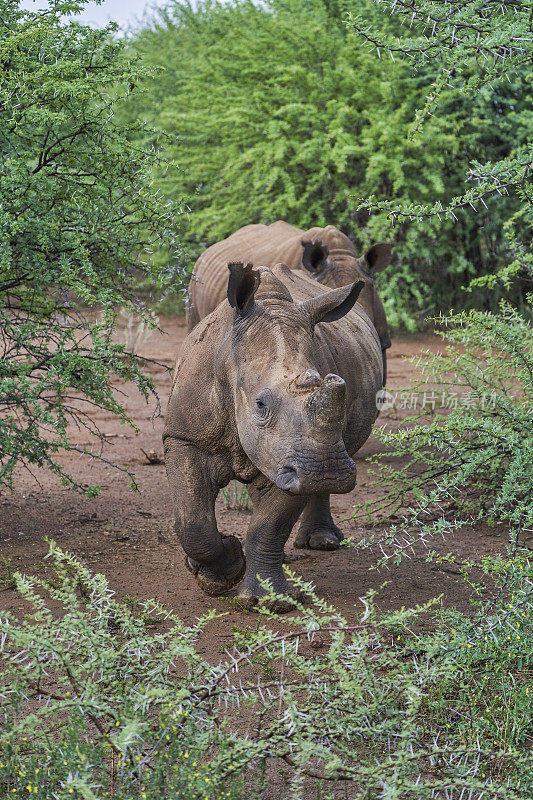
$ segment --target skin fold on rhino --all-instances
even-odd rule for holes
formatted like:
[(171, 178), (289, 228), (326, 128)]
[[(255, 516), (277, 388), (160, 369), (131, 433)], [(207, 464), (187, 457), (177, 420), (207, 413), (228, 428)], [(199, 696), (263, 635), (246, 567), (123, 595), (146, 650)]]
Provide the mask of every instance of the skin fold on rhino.
[[(365, 284), (361, 281), (330, 291), (303, 273), (279, 264), (272, 269), (230, 262), (226, 299), (186, 337), (177, 361), (165, 420), (164, 439), (166, 467), (173, 499), (177, 534), (186, 555), (186, 563), (205, 593), (219, 596), (244, 579), (239, 593), (243, 604), (253, 608), (265, 593), (260, 581), (267, 581), (277, 593), (291, 595), (282, 567), (284, 546), (296, 521), (302, 516), (295, 546), (336, 550), (343, 536), (331, 518), (329, 494), (350, 492), (357, 482), (353, 457), (367, 439), (377, 415), (375, 397), (382, 384), (381, 344), (369, 317), (356, 301)], [(248, 485), (253, 506), (244, 555), (238, 538), (220, 536), (214, 512), (217, 493), (234, 478)]]
[(383, 358), (384, 384), (386, 379), (386, 351), (391, 345), (385, 312), (374, 282), (374, 276), (389, 264), (391, 256), (391, 246), (386, 243), (373, 244), (361, 258), (357, 255), (354, 245), (348, 237), (332, 225), (323, 228), (317, 227), (304, 231), (280, 220), (270, 225), (254, 224), (243, 227), (224, 240), (209, 247), (196, 262), (189, 285), (188, 296), (187, 323), (189, 332), (204, 317), (216, 308), (226, 295), (227, 277), (226, 264), (232, 261), (250, 262), (271, 267), (283, 261), (290, 269), (305, 271), (321, 284), (332, 288), (344, 286), (357, 280), (364, 280), (365, 284), (358, 299), (373, 323), (380, 340)]

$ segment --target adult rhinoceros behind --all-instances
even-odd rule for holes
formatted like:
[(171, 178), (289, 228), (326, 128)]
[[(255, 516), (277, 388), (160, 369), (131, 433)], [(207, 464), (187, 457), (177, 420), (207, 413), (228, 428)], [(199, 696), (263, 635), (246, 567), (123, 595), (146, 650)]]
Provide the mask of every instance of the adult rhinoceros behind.
[(226, 239), (211, 246), (200, 256), (194, 268), (189, 287), (189, 307), (187, 311), (187, 322), (189, 331), (225, 298), (227, 279), (226, 264), (231, 261), (251, 262), (271, 267), (280, 262), (285, 263), (291, 269), (307, 271), (314, 279), (331, 288), (340, 287), (361, 279), (366, 281), (358, 301), (366, 311), (378, 333), (383, 356), (384, 374), (386, 370), (386, 349), (391, 346), (385, 312), (374, 283), (374, 275), (387, 266), (391, 256), (391, 246), (386, 243), (374, 244), (361, 258), (357, 255), (354, 245), (348, 237), (332, 225), (323, 228), (317, 227), (304, 231), (281, 220), (270, 225), (254, 224), (243, 227)]
[[(282, 570), (283, 546), (302, 511), (297, 546), (336, 550), (342, 537), (330, 514), (329, 494), (350, 491), (357, 482), (353, 456), (368, 437), (377, 414), (375, 397), (382, 384), (381, 348), (374, 327), (356, 300), (363, 287), (363, 281), (329, 291), (302, 273), (282, 265), (256, 270), (240, 264), (230, 264), (227, 298), (187, 336), (176, 365), (173, 387), (166, 415), (164, 436), (167, 472), (175, 506), (176, 527), (188, 566), (205, 592), (215, 595), (224, 593), (245, 575), (241, 596), (251, 606), (265, 593), (257, 576), (270, 582), (275, 591), (286, 594), (290, 591)], [(213, 509), (218, 491), (234, 478), (248, 484), (254, 506), (247, 537), (245, 562), (240, 542), (234, 537), (220, 537)]]

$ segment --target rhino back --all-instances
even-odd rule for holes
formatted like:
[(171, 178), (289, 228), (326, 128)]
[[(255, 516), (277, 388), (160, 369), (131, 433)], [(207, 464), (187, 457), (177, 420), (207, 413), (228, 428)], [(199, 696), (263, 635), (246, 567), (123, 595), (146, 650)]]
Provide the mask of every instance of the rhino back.
[(243, 227), (227, 238), (212, 245), (198, 258), (193, 271), (189, 287), (189, 302), (200, 319), (206, 316), (225, 298), (228, 278), (227, 263), (233, 261), (251, 262), (256, 266), (271, 266), (282, 261), (292, 268), (301, 267), (301, 239), (303, 231), (281, 220), (270, 225), (254, 224)]

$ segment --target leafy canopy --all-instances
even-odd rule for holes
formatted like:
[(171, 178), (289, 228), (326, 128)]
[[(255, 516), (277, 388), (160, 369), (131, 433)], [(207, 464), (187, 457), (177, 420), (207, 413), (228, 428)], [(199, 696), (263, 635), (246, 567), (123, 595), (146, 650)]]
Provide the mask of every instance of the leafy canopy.
[[(409, 138), (415, 142), (419, 134), (435, 115), (448, 111), (450, 94), (473, 99), (479, 109), (479, 98), (491, 101), (492, 115), (485, 114), (487, 122), (493, 119), (493, 127), (486, 130), (485, 141), (474, 136), (469, 167), (462, 178), (468, 186), (455, 187), (452, 196), (424, 205), (419, 197), (415, 203), (364, 200), (360, 207), (388, 212), (387, 218), (422, 221), (435, 218), (459, 222), (460, 209), (496, 213), (508, 239), (514, 262), (498, 270), (508, 289), (510, 276), (520, 273), (532, 273), (533, 257), (526, 247), (531, 241), (531, 208), (533, 197), (532, 167), (533, 163), (531, 88), (531, 49), (533, 42), (531, 6), (518, 0), (481, 4), (473, 0), (458, 3), (423, 0), (415, 6), (402, 0), (375, 0), (376, 5), (391, 12), (400, 22), (401, 35), (395, 37), (367, 25), (359, 14), (351, 14), (351, 23), (358, 34), (372, 49), (413, 65), (417, 71), (435, 64), (435, 76), (422, 107), (416, 112)], [(477, 287), (496, 284), (482, 258), (481, 276), (472, 284)], [(512, 193), (516, 202), (510, 206), (504, 198)], [(474, 119), (473, 134), (480, 122)]]
[(176, 258), (172, 259), (166, 276), (143, 261), (149, 260), (148, 247), (161, 242), (175, 251), (175, 216), (171, 207), (163, 204), (150, 187), (150, 173), (157, 158), (156, 150), (132, 143), (129, 131), (115, 117), (115, 101), (132, 93), (146, 70), (124, 53), (124, 43), (112, 38), (113, 26), (98, 31), (65, 20), (64, 15), (80, 10), (82, 3), (50, 0), (46, 11), (23, 12), (17, 0), (0, 0), (0, 329), (0, 484), (11, 485), (14, 467), (20, 462), (50, 467), (72, 486), (79, 484), (62, 469), (55, 455), (62, 448), (86, 451), (71, 440), (66, 428), (69, 418), (92, 433), (99, 433), (86, 408), (97, 405), (127, 420), (124, 410), (111, 390), (111, 376), (134, 381), (147, 398), (154, 388), (131, 354), (112, 341), (116, 307), (124, 304), (135, 307), (130, 281), (134, 270), (151, 271), (153, 281), (176, 281)]
[[(351, 236), (361, 250), (375, 240), (393, 239), (396, 261), (381, 278), (380, 289), (391, 324), (415, 327), (423, 312), (456, 305), (469, 278), (499, 269), (509, 256), (503, 239), (503, 224), (517, 208), (513, 198), (489, 198), (476, 217), (444, 220), (432, 215), (414, 229), (407, 216), (394, 225), (379, 201), (432, 205), (437, 197), (446, 202), (461, 191), (467, 165), (473, 158), (488, 160), (509, 155), (523, 144), (531, 131), (530, 90), (521, 71), (512, 74), (512, 83), (487, 85), (474, 96), (465, 98), (456, 85), (444, 87), (440, 111), (427, 119), (415, 138), (410, 138), (414, 118), (438, 72), (438, 64), (431, 59), (416, 71), (397, 57), (380, 60), (368, 50), (355, 24), (346, 25), (347, 15), (359, 13), (378, 36), (396, 37), (401, 27), (370, 0), (333, 3), (319, 0), (270, 0), (264, 3), (235, 0), (229, 3), (168, 4), (155, 20), (138, 31), (130, 44), (149, 64), (162, 68), (143, 95), (136, 95), (128, 105), (127, 118), (143, 117), (175, 137), (166, 154), (180, 167), (178, 175), (157, 175), (156, 181), (166, 197), (187, 196), (191, 211), (186, 233), (196, 255), (209, 245), (248, 223), (285, 220), (302, 228), (333, 223)], [(376, 196), (371, 211), (359, 199)]]

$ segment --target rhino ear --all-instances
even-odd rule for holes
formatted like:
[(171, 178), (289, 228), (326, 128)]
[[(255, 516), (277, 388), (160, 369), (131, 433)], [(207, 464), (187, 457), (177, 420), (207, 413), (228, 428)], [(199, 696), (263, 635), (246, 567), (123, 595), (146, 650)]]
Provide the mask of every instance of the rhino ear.
[(249, 263), (245, 265), (241, 262), (228, 262), (228, 268), (230, 273), (227, 291), (227, 297), (230, 304), (235, 311), (239, 316), (246, 316), (251, 312), (254, 306), (254, 296), (260, 281), (259, 273), (253, 269), (253, 265)]
[(320, 241), (311, 242), (311, 241), (302, 240), (303, 249), (302, 260), (302, 266), (312, 274), (317, 274), (321, 272), (326, 262), (329, 250), (327, 246), (322, 244)]
[(372, 275), (383, 270), (390, 262), (392, 254), (392, 247), (391, 243), (381, 242), (371, 246), (362, 258), (362, 266), (364, 271), (369, 274)]
[(340, 319), (352, 309), (361, 291), (365, 285), (365, 281), (359, 280), (354, 283), (316, 296), (300, 304), (300, 308), (308, 315), (312, 325), (322, 322), (331, 322)]

